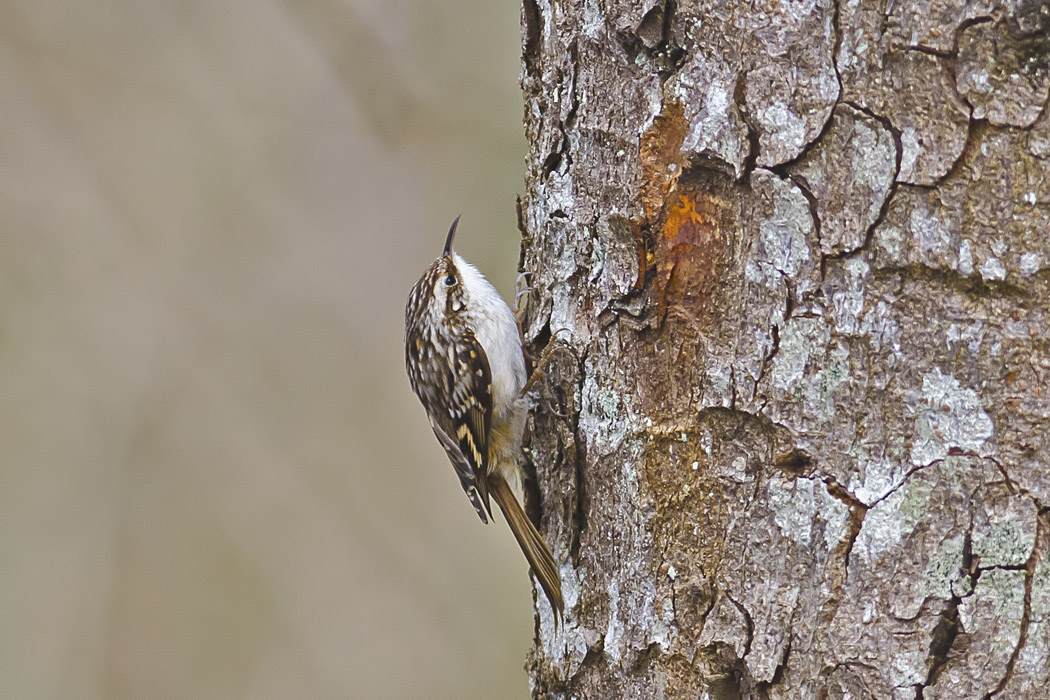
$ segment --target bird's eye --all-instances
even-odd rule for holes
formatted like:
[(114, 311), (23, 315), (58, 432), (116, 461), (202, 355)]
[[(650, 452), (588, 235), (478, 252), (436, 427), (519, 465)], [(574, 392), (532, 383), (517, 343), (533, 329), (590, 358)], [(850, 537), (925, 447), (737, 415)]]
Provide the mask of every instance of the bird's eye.
[(453, 287), (456, 283), (456, 279), (454, 275), (450, 274), (445, 278), (444, 282), (447, 287)]

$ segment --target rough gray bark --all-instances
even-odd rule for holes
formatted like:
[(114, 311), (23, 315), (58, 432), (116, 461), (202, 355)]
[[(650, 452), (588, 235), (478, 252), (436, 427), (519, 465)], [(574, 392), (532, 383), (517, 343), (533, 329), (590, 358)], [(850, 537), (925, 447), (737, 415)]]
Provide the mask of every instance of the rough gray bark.
[(530, 146), (521, 218), (524, 269), (530, 273), (524, 329), (534, 353), (553, 337), (572, 350), (558, 353), (539, 388), (528, 456), (537, 473), (543, 529), (562, 566), (568, 615), (558, 630), (542, 599), (530, 668), (534, 696), (570, 698), (953, 698), (1044, 698), (1050, 683), (1050, 289), (1050, 3), (977, 1), (721, 3), (524, 0), (525, 123)]

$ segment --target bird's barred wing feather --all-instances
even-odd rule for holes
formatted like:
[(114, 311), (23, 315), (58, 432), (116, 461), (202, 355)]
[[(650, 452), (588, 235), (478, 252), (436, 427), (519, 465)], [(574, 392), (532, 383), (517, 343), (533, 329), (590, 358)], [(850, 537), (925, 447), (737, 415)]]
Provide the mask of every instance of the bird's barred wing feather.
[[(486, 353), (472, 330), (468, 328), (461, 332), (455, 345), (453, 368), (451, 402), (447, 415), (449, 419), (449, 433), (455, 437), (461, 452), (472, 466), (475, 487), (478, 491), (485, 510), (491, 516), (487, 479), (488, 446), (487, 442), (492, 414), (492, 392), (490, 367)], [(479, 515), (485, 520), (484, 514), (479, 509)]]
[(487, 524), (489, 518), (487, 499), (484, 500), (478, 487), (479, 480), (475, 478), (475, 471), (472, 465), (464, 455), (459, 446), (431, 416), (430, 420), (433, 431), (446, 451), (460, 481), (462, 488), (483, 522)]
[[(435, 396), (420, 395), (427, 407), (432, 429), (447, 453), (467, 496), (483, 521), (487, 523), (491, 513), (487, 484), (488, 436), (492, 412), (491, 371), (485, 351), (471, 329), (466, 328), (453, 337), (446, 363), (442, 363), (447, 374), (442, 383), (447, 390)], [(430, 405), (432, 401), (448, 402), (444, 406)], [(408, 352), (412, 352), (414, 343), (410, 342)]]

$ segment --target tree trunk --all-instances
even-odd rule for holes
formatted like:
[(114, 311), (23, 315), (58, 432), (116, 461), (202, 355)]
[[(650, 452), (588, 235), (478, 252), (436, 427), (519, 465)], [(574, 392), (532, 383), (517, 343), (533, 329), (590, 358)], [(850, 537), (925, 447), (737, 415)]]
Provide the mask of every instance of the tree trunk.
[(943, 698), (1045, 698), (1050, 682), (1050, 220), (1050, 3), (978, 1), (720, 3), (525, 0), (523, 9), (525, 122), (530, 147), (521, 216), (524, 269), (530, 274), (523, 328), (533, 356), (551, 341), (560, 346), (536, 392), (527, 461), (536, 471), (542, 528), (562, 568), (567, 618), (557, 629), (546, 602), (539, 601), (537, 642), (529, 662), (534, 696), (572, 698)]

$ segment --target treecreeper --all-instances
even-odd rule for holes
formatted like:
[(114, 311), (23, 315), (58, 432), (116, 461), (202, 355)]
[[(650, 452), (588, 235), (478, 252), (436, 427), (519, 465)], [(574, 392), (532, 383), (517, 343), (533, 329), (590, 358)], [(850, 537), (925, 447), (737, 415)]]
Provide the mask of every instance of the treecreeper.
[(539, 532), (524, 512), (511, 486), (521, 479), (519, 457), (528, 408), (522, 391), (527, 385), (523, 349), (514, 314), (490, 282), (473, 266), (452, 250), (459, 218), (451, 224), (442, 254), (427, 268), (412, 289), (406, 307), (405, 355), (410, 384), (426, 410), (432, 429), (449, 458), (466, 495), (484, 524), (492, 517), (490, 498), (496, 501), (558, 619), (564, 612), (560, 578), (554, 558)]

